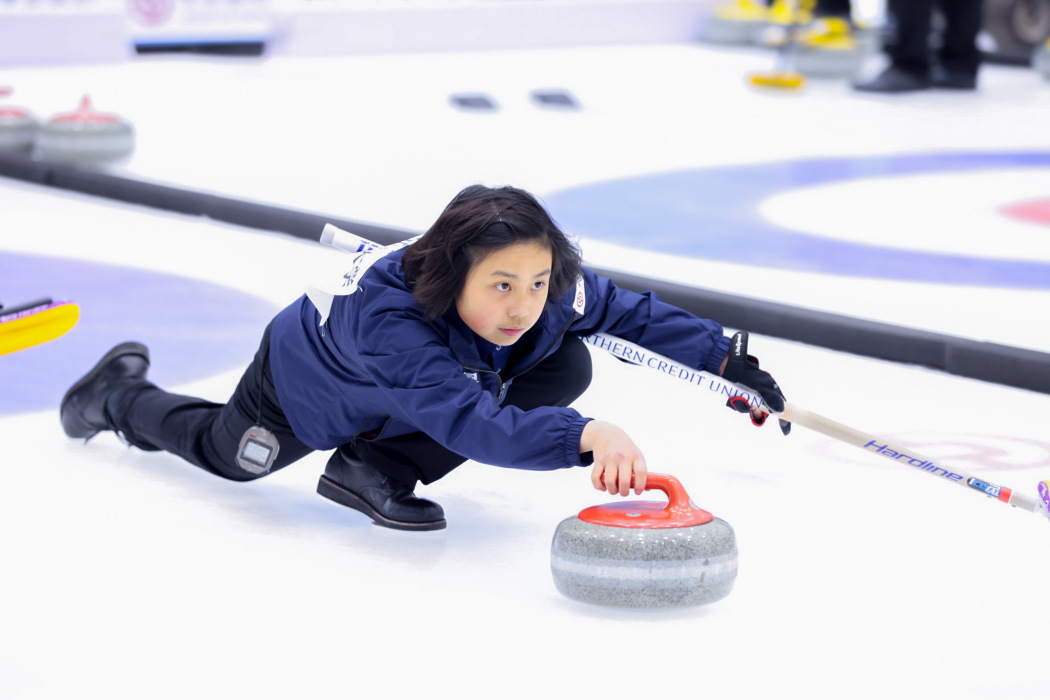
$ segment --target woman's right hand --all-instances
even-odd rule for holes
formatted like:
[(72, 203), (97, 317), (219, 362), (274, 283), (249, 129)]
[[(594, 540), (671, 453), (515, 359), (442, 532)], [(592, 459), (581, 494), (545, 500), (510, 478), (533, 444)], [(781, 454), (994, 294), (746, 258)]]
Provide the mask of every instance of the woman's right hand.
[(591, 419), (585, 426), (581, 436), (580, 452), (593, 452), (592, 483), (597, 490), (604, 490), (611, 494), (628, 495), (633, 484), (636, 494), (641, 494), (646, 485), (647, 469), (645, 459), (641, 451), (625, 431), (611, 423)]

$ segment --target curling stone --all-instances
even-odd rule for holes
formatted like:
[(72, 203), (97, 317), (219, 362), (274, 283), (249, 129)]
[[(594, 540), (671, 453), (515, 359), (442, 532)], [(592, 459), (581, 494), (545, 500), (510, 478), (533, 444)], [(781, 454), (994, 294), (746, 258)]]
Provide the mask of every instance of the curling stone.
[(35, 155), (40, 158), (72, 161), (87, 164), (96, 164), (115, 161), (130, 155), (135, 145), (134, 130), (130, 123), (116, 115), (97, 112), (93, 109), (89, 96), (84, 96), (77, 111), (54, 116), (40, 127), (35, 144)]
[(768, 10), (764, 5), (754, 0), (736, 0), (715, 7), (711, 16), (707, 18), (703, 28), (702, 39), (708, 43), (731, 45), (750, 44), (755, 31), (766, 25)]
[[(26, 110), (16, 107), (0, 106), (0, 150), (28, 152), (32, 148), (39, 126), (38, 120)], [(0, 96), (8, 95), (11, 91), (7, 88), (0, 88)]]
[(668, 496), (668, 502), (631, 501), (586, 508), (576, 516), (565, 519), (558, 526), (551, 546), (551, 568), (556, 588), (566, 596), (584, 602), (620, 608), (659, 608), (692, 606), (712, 603), (728, 595), (736, 577), (738, 555), (734, 532), (728, 523), (695, 506), (679, 481), (670, 475), (648, 474), (645, 490), (658, 489)]
[(1050, 39), (1045, 42), (1033, 52), (1033, 66), (1045, 79), (1050, 79)]

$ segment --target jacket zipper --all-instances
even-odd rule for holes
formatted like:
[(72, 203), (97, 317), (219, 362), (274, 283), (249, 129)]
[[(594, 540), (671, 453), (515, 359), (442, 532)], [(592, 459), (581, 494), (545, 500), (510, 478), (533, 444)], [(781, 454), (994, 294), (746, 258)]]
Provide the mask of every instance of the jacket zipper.
[(514, 379), (528, 372), (541, 362), (547, 355), (547, 351), (560, 339), (565, 335), (575, 318), (571, 318), (544, 351), (540, 354), (540, 358), (531, 364), (531, 365), (505, 380), (498, 373), (491, 369), (470, 367), (464, 365), (464, 368), (471, 371), (484, 372), (494, 374), (499, 378), (500, 383), (496, 402), (501, 404), (506, 394), (508, 388), (508, 384)]

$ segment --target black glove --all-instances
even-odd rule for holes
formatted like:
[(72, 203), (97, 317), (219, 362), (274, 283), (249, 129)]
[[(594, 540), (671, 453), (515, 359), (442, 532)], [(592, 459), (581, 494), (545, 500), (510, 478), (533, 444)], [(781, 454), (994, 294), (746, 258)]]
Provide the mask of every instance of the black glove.
[[(741, 331), (732, 336), (726, 367), (722, 375), (726, 380), (751, 389), (760, 395), (771, 410), (778, 412), (783, 411), (785, 398), (777, 383), (769, 373), (759, 369), (759, 362), (756, 358), (747, 354), (748, 333)], [(758, 426), (762, 426), (769, 414), (763, 413), (756, 417), (743, 395), (729, 398), (726, 405), (730, 408), (742, 413), (751, 413), (752, 423)], [(784, 435), (790, 434), (791, 423), (780, 419), (779, 424)]]

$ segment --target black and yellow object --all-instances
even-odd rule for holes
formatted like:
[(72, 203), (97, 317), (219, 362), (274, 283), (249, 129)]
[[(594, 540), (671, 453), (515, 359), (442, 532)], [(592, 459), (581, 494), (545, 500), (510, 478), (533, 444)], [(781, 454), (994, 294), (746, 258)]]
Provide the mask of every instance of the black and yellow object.
[(805, 77), (795, 68), (795, 58), (798, 48), (798, 37), (801, 27), (810, 22), (812, 18), (810, 13), (814, 0), (778, 0), (771, 9), (771, 23), (781, 24), (785, 26), (785, 34), (777, 49), (777, 66), (773, 71), (749, 74), (748, 79), (751, 84), (758, 87), (785, 90), (797, 90), (805, 84)]
[(79, 308), (75, 303), (67, 301), (56, 302), (49, 298), (44, 298), (14, 307), (6, 308), (0, 307), (0, 355), (6, 354), (38, 345), (56, 338), (71, 330), (79, 318)]

